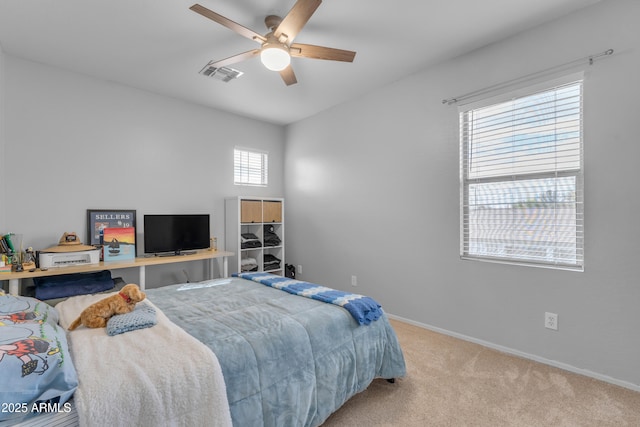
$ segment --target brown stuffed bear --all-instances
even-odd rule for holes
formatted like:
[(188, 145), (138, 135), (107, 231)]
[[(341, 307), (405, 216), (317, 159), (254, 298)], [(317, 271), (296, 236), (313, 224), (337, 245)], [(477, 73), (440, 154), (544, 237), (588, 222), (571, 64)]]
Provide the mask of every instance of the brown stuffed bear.
[(97, 328), (106, 327), (108, 319), (117, 314), (124, 314), (133, 311), (136, 304), (146, 298), (145, 293), (139, 289), (138, 285), (134, 284), (128, 284), (123, 287), (119, 293), (100, 300), (83, 310), (79, 317), (69, 326), (68, 330), (72, 331), (82, 324), (89, 328)]

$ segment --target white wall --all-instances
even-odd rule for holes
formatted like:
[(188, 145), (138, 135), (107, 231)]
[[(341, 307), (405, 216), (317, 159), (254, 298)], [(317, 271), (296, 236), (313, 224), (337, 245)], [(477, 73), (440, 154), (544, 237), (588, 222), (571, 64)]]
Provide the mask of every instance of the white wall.
[[(288, 262), (303, 265), (303, 279), (373, 296), (382, 303), (387, 312), (427, 325), (640, 390), (640, 342), (638, 338), (640, 289), (635, 241), (640, 237), (637, 213), (640, 209), (637, 185), (640, 180), (636, 101), (640, 95), (640, 28), (636, 22), (640, 12), (640, 2), (633, 0), (606, 1), (562, 19), (435, 67), (288, 127), (285, 166), (288, 228), (287, 232)], [(584, 107), (585, 114), (586, 258), (584, 273), (459, 260), (459, 168), (456, 106), (444, 106), (440, 100), (483, 88), (602, 51), (613, 47), (617, 53), (586, 68)], [(544, 311), (559, 313), (559, 332), (543, 328)], [(351, 288), (351, 275), (357, 275), (359, 287)]]
[[(211, 229), (221, 248), (224, 241), (224, 198), (240, 195), (283, 196), (283, 163), (284, 131), (283, 127), (248, 119), (124, 86), (24, 60), (4, 54), (4, 75), (6, 159), (3, 174), (9, 186), (1, 201), (7, 217), (0, 224), (0, 230), (24, 234), (24, 245), (42, 249), (55, 244), (65, 231), (76, 231), (84, 240), (86, 233), (86, 209), (136, 209), (138, 224), (137, 242), (142, 243), (143, 214), (156, 213), (208, 213), (212, 215)], [(233, 149), (235, 144), (267, 150), (270, 156), (269, 187), (265, 189), (233, 186)], [(181, 264), (175, 266), (147, 268), (147, 284), (164, 284), (184, 281), (183, 269), (191, 270), (191, 280), (201, 280), (206, 272), (205, 263)], [(127, 281), (138, 281), (137, 271), (125, 271)]]
[[(4, 53), (0, 45), (0, 201), (4, 201), (0, 205), (0, 224), (3, 224), (5, 219), (6, 203), (4, 203), (5, 197), (5, 188), (6, 184), (4, 159), (5, 159), (4, 151), (5, 141), (4, 110), (5, 99), (4, 82)], [(3, 233), (2, 229), (0, 229), (0, 233)]]

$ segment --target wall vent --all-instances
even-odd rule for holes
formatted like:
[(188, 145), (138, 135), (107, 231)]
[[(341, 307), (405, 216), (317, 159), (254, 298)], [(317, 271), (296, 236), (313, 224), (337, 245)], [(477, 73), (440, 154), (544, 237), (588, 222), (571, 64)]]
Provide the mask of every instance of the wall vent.
[(212, 61), (200, 71), (202, 75), (215, 78), (224, 82), (228, 82), (239, 77), (244, 74), (241, 71), (227, 67), (220, 67), (218, 68), (211, 66)]

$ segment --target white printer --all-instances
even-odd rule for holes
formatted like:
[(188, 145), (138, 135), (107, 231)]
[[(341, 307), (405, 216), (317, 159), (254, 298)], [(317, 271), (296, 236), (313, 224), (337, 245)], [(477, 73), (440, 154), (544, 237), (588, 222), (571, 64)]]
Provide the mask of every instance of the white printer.
[(45, 249), (39, 253), (39, 268), (46, 269), (56, 267), (64, 267), (80, 265), (97, 264), (100, 262), (100, 255), (101, 249), (91, 246), (82, 244), (75, 232), (65, 232), (61, 238), (58, 245)]
[(91, 264), (98, 264), (100, 260), (100, 249), (94, 249), (96, 250), (77, 251), (60, 253), (48, 252), (39, 254), (39, 265), (41, 269), (46, 269), (56, 267), (62, 267)]

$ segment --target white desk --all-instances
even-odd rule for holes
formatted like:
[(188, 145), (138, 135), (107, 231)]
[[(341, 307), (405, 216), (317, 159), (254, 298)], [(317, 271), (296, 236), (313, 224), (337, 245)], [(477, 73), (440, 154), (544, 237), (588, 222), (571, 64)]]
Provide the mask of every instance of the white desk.
[(228, 277), (228, 257), (235, 254), (231, 252), (202, 250), (190, 255), (138, 257), (133, 260), (118, 262), (100, 262), (97, 264), (92, 264), (63, 267), (56, 267), (43, 271), (37, 268), (34, 272), (26, 271), (22, 272), (0, 273), (0, 280), (9, 280), (9, 293), (13, 295), (19, 295), (20, 291), (20, 280), (28, 278), (51, 276), (66, 274), (81, 273), (106, 270), (112, 270), (136, 267), (139, 269), (139, 285), (141, 289), (145, 289), (146, 266), (153, 265), (160, 265), (183, 262), (188, 262), (200, 260), (210, 260), (210, 274), (213, 275), (213, 263), (216, 258), (223, 258), (223, 276)]

